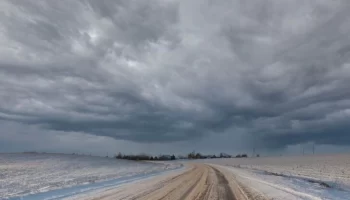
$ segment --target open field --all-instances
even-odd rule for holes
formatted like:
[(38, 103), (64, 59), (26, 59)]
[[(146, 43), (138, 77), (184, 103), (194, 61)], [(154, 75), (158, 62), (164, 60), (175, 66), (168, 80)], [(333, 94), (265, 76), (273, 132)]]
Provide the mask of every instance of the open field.
[(19, 196), (24, 196), (54, 190), (82, 185), (86, 185), (115, 179), (136, 176), (141, 176), (153, 173), (161, 172), (168, 169), (177, 167), (180, 165), (165, 165), (161, 163), (139, 162), (135, 162), (123, 160), (118, 160), (111, 158), (56, 154), (0, 154), (0, 199), (9, 198)]
[(254, 169), (281, 175), (308, 178), (336, 184), (340, 186), (349, 187), (350, 189), (350, 155), (307, 155), (305, 156), (297, 156), (275, 157), (269, 157), (237, 159), (236, 158), (228, 159), (223, 159), (209, 160), (205, 162), (209, 162), (226, 166), (231, 166), (246, 169)]
[(235, 176), (236, 180), (249, 187), (274, 199), (307, 199), (318, 200), (322, 199), (339, 200), (350, 199), (350, 155), (308, 155), (304, 156), (270, 157), (236, 159), (238, 158), (226, 159), (205, 160), (206, 162), (226, 167)]

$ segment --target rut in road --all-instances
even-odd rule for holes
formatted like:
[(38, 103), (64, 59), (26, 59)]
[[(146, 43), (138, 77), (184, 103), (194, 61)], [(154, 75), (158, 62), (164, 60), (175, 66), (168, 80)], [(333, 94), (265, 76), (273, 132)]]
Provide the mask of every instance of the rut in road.
[(218, 180), (217, 186), (218, 190), (219, 198), (217, 199), (230, 199), (234, 200), (235, 198), (235, 197), (229, 185), (228, 181), (224, 175), (216, 169), (214, 168), (211, 169), (215, 171), (215, 174)]
[(212, 200), (221, 199), (228, 200), (228, 199), (232, 200), (236, 200), (236, 199), (229, 185), (229, 183), (225, 176), (218, 170), (212, 167), (209, 167), (209, 175), (206, 182), (207, 186), (206, 190), (202, 194), (200, 198), (197, 199)]

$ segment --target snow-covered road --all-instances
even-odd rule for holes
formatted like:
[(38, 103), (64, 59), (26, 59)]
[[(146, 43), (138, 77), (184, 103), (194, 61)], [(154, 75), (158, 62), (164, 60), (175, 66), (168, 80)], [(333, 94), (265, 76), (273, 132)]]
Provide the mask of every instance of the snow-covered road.
[[(97, 199), (101, 200), (120, 199), (153, 199), (151, 200), (163, 199), (176, 200), (185, 195), (187, 200), (198, 199), (217, 199), (213, 192), (208, 192), (209, 189), (214, 191), (215, 187), (220, 183), (210, 182), (218, 178), (211, 179), (209, 175), (213, 168), (221, 172), (230, 187), (235, 199), (244, 200), (265, 200), (269, 199), (278, 200), (345, 200), (350, 199), (350, 191), (345, 190), (338, 188), (327, 187), (317, 182), (310, 181), (296, 177), (286, 177), (263, 173), (260, 171), (213, 164), (206, 165), (201, 163), (195, 163), (197, 170), (190, 170), (191, 173), (187, 170), (167, 174), (138, 182), (120, 185), (120, 187), (116, 187), (79, 195), (69, 199), (74, 199), (83, 200), (88, 199), (93, 200)], [(188, 163), (190, 167), (193, 164)]]

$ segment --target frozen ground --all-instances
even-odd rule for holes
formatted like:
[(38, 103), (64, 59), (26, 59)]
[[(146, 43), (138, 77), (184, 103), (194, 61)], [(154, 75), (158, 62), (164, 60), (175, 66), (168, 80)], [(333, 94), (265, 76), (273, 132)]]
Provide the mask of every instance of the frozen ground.
[(237, 180), (246, 185), (271, 198), (278, 199), (285, 199), (292, 200), (296, 199), (325, 200), (343, 200), (350, 199), (350, 155), (323, 155), (309, 156), (280, 157), (258, 158), (223, 159), (207, 160), (206, 162), (218, 164), (230, 170)]
[(308, 155), (304, 156), (297, 156), (275, 157), (247, 158), (235, 159), (237, 158), (229, 159), (220, 159), (213, 161), (218, 164), (229, 166), (233, 166), (243, 168), (254, 169), (269, 172), (275, 173), (288, 176), (294, 176), (320, 180), (338, 185), (339, 186), (344, 186), (350, 189), (350, 155)]
[[(101, 182), (105, 182), (109, 184), (113, 184), (113, 180), (128, 177), (138, 177), (147, 175), (178, 167), (178, 164), (167, 164), (140, 162), (136, 162), (107, 158), (88, 156), (65, 155), (55, 154), (0, 154), (0, 199), (6, 199), (18, 196), (23, 196), (38, 193), (81, 185), (89, 185)], [(110, 181), (109, 183), (105, 181)]]

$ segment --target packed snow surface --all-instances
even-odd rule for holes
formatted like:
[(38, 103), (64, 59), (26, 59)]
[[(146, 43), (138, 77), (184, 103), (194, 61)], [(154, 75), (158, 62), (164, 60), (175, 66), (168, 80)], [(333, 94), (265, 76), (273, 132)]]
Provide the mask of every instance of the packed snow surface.
[(138, 162), (99, 157), (55, 154), (0, 154), (0, 199), (5, 199), (18, 196), (25, 196), (31, 194), (39, 193), (63, 188), (67, 188), (75, 186), (100, 182), (116, 179), (150, 174), (170, 169), (179, 167), (178, 164), (150, 163), (151, 162)]

